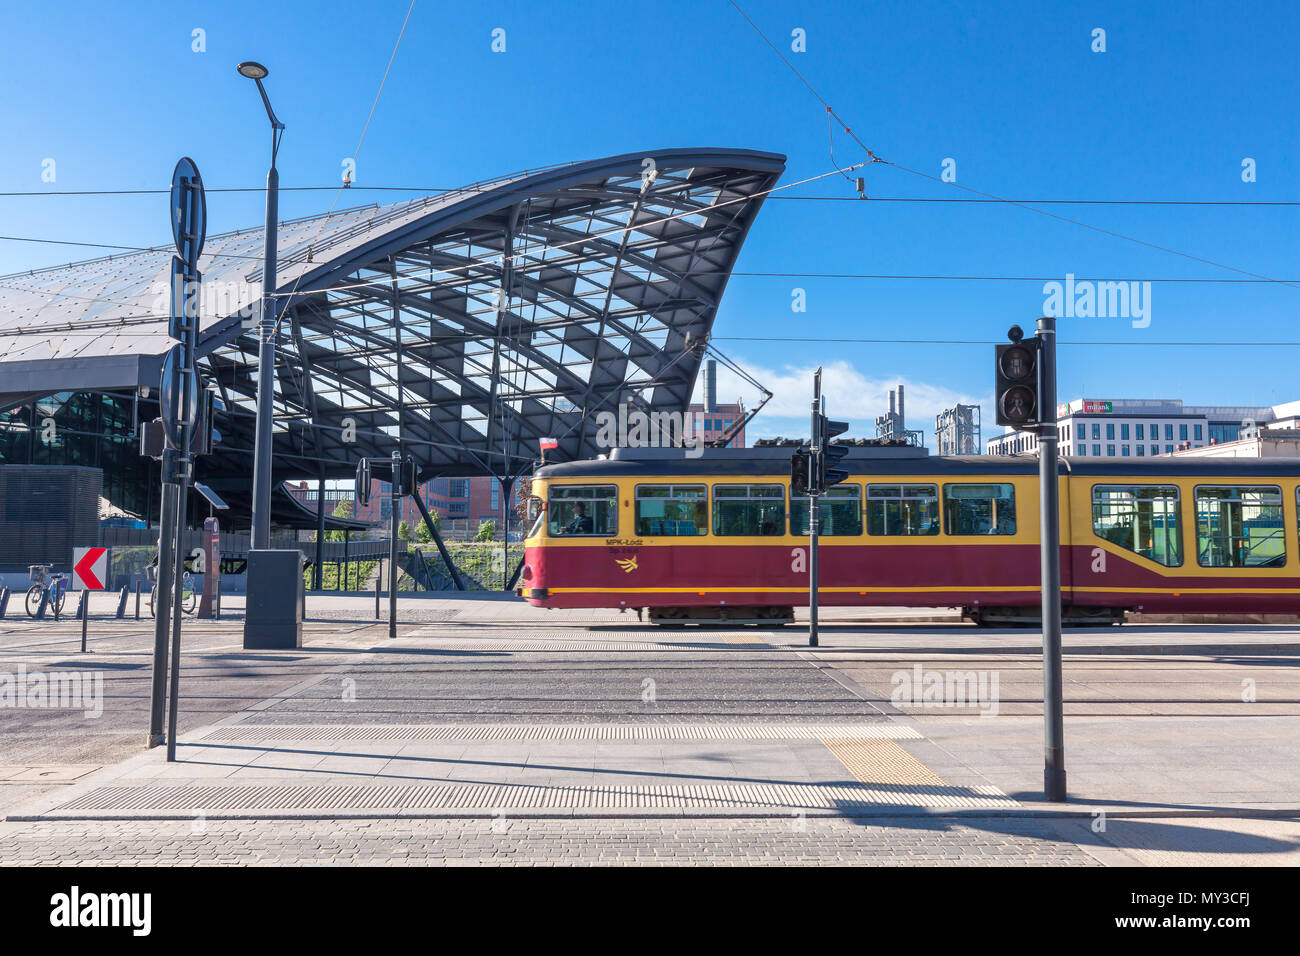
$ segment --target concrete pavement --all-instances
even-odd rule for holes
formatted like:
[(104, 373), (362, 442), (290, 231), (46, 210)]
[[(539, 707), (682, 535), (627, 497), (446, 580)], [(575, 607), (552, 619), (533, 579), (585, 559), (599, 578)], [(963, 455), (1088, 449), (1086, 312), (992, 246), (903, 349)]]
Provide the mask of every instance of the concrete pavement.
[[(90, 662), (71, 652), (69, 625), (7, 623), (0, 631), (4, 668), (71, 669), (91, 664), (109, 678), (103, 715), (93, 721), (62, 711), (0, 711), (6, 734), (0, 746), (1, 861), (42, 860), (322, 860), (652, 861), (671, 848), (673, 858), (706, 862), (750, 855), (758, 862), (1000, 862), (1161, 863), (1185, 859), (1296, 862), (1298, 692), (1293, 674), (1300, 632), (1286, 628), (1113, 628), (1067, 632), (1067, 755), (1072, 801), (1056, 808), (1041, 804), (1041, 700), (1036, 698), (1035, 633), (925, 624), (869, 626), (846, 620), (828, 622), (821, 649), (809, 650), (797, 630), (655, 629), (613, 612), (542, 614), (515, 601), (477, 598), (433, 602), (391, 642), (384, 624), (313, 618), (303, 650), (243, 653), (234, 622), (187, 622), (179, 763), (138, 749), (147, 703), (149, 633), (142, 627), (101, 628)], [(899, 698), (900, 675), (917, 678), (923, 683), (931, 672), (997, 676), (996, 699), (933, 707)], [(20, 781), (42, 767), (62, 777)], [(1245, 680), (1254, 680), (1253, 701), (1241, 699)]]

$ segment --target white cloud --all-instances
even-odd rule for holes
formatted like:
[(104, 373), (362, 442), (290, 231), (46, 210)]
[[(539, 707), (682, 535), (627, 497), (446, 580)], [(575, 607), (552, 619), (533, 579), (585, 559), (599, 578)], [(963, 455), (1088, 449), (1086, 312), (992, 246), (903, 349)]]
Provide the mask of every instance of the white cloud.
[[(822, 386), (829, 417), (850, 422), (849, 437), (875, 437), (875, 417), (889, 411), (889, 390), (905, 385), (905, 411), (907, 428), (914, 430), (923, 430), (931, 447), (935, 417), (938, 412), (957, 403), (980, 404), (979, 399), (933, 384), (903, 377), (869, 378), (849, 362), (842, 360), (823, 364)], [(746, 430), (747, 444), (764, 437), (802, 437), (808, 434), (814, 366), (783, 365), (780, 369), (764, 368), (736, 358), (737, 364), (773, 393), (773, 397)], [(718, 370), (718, 402), (730, 403), (740, 399), (747, 408), (753, 408), (762, 397), (756, 388), (719, 363)], [(697, 381), (693, 401), (702, 403), (703, 373)]]

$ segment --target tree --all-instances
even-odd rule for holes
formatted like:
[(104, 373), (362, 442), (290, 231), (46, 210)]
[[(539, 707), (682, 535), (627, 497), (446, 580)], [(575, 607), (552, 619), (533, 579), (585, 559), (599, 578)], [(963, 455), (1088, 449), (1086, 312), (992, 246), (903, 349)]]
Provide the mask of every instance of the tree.
[[(422, 521), (415, 527), (415, 537), (418, 542), (423, 543), (428, 543), (432, 541), (432, 535), (427, 524)], [(436, 526), (436, 515), (431, 515), (435, 520)]]
[[(351, 501), (345, 499), (338, 502), (333, 512), (333, 517), (340, 518), (349, 519), (353, 517), (353, 507)], [(339, 542), (344, 540), (345, 531), (327, 531), (325, 540)]]
[(409, 541), (411, 534), (411, 529), (407, 521), (403, 520), (399, 522), (398, 529), (398, 536), (400, 539)]
[(495, 522), (490, 519), (481, 523), (475, 536), (475, 540), (481, 542), (489, 542), (494, 540), (495, 534)]

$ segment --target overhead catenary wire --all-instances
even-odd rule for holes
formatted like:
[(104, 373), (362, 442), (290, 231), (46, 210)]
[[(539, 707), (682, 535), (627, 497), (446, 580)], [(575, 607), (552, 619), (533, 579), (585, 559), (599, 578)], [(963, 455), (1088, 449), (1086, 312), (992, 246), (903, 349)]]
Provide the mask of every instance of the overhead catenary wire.
[(1035, 207), (1025, 202), (1008, 199), (955, 182), (946, 182), (939, 177), (881, 157), (864, 142), (839, 115), (830, 104), (734, 0), (728, 1), (788, 68), (841, 126), (845, 133), (861, 147), (873, 163), (877, 162), (943, 185), (950, 185), (991, 202), (1005, 203), (1050, 218), (1145, 247), (1226, 270), (1300, 289), (1300, 283), (1276, 279), (1190, 253), (1185, 252)]
[[(396, 41), (358, 141), (358, 145), (352, 157), (354, 165), (358, 158), (367, 133), (393, 64), (415, 5), (415, 0), (411, 1)], [(346, 181), (339, 186), (334, 199), (326, 216), (332, 215), (344, 190), (351, 185)], [(276, 315), (274, 326), (269, 330), (269, 336), (273, 339), (278, 333), (284, 318), (284, 313)], [(296, 277), (290, 296), (296, 292), (301, 281), (303, 272)]]
[[(1062, 276), (987, 275), (969, 274), (871, 273), (756, 271), (744, 271), (736, 270), (725, 273), (734, 278), (779, 278), (945, 281), (982, 281), (1037, 282), (1060, 281)], [(1075, 275), (1075, 281), (1106, 281), (1172, 283), (1255, 284), (1276, 284), (1283, 281), (1300, 283), (1300, 279), (1292, 280), (1276, 280), (1264, 278), (1120, 276), (1094, 277)], [(32, 237), (0, 235), (0, 241), (10, 241), (114, 249), (131, 252), (160, 252), (161, 248), (71, 240), (60, 240)], [(212, 252), (206, 254), (214, 257), (246, 259), (262, 262), (262, 256)], [(690, 272), (685, 278), (713, 277), (725, 274), (719, 270)], [(608, 267), (589, 271), (586, 275), (609, 271)], [(124, 301), (109, 299), (92, 299), (101, 302)], [(44, 292), (49, 290), (22, 289), (21, 291)], [(18, 288), (1, 284), (0, 288)]]
[[(370, 281), (331, 286), (326, 289), (313, 291), (336, 292), (387, 285), (396, 280), (424, 281), (427, 275), (430, 285), (434, 276), (455, 276), (461, 273), (477, 271), (486, 266), (499, 265), (524, 257), (520, 254), (499, 256), (445, 269), (421, 269), (414, 273), (403, 272), (382, 276)], [(713, 204), (707, 208), (714, 210), (739, 203), (751, 202), (778, 190), (791, 188), (841, 173), (844, 170), (831, 170), (796, 182)], [(576, 239), (547, 246), (549, 250), (560, 249), (575, 245), (581, 245), (610, 234), (625, 232), (628, 227), (620, 224), (607, 230), (586, 234)], [(638, 230), (698, 214), (700, 210), (691, 209), (636, 223)], [(1, 287), (59, 298), (76, 298), (54, 290), (24, 288), (9, 284)], [(290, 299), (297, 294), (301, 273), (290, 292), (273, 294), (275, 298)], [(113, 304), (124, 304), (130, 300), (102, 298), (87, 298), (91, 301)], [(156, 252), (160, 249), (143, 247), (116, 247), (134, 251)], [(863, 163), (848, 167), (848, 171), (860, 168)], [(277, 329), (284, 316), (277, 317)], [(21, 242), (23, 237), (10, 237)], [(262, 258), (239, 256), (239, 258)]]
[[(791, 195), (778, 197), (782, 201), (869, 203), (955, 203), (1004, 205), (1010, 203), (1024, 203), (1038, 205), (1136, 205), (1205, 207), (1300, 207), (1300, 201), (1234, 200), (1129, 199), (1043, 198), (917, 197), (869, 196), (807, 196)], [(70, 197), (136, 195), (166, 195), (171, 191), (166, 188), (123, 188), (116, 189), (0, 191), (0, 198), (35, 197)], [(429, 193), (445, 193), (487, 190), (474, 185), (459, 187), (364, 185), (354, 183), (347, 187), (350, 192), (375, 191)], [(224, 187), (205, 186), (205, 193), (264, 193), (266, 186)], [(307, 191), (337, 191), (340, 187), (334, 184), (323, 185), (279, 186), (280, 192)]]

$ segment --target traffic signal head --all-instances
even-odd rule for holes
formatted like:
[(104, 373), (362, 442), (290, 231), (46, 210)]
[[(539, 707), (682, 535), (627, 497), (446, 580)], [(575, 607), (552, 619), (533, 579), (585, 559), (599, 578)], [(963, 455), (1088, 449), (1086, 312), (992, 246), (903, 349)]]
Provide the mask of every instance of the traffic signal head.
[(394, 495), (402, 496), (415, 494), (417, 486), (417, 470), (415, 460), (411, 458), (403, 458), (394, 465), (393, 490)]
[(818, 423), (820, 438), (820, 452), (817, 457), (814, 481), (815, 491), (819, 494), (829, 487), (845, 481), (849, 476), (848, 471), (833, 467), (848, 454), (849, 449), (846, 445), (835, 443), (831, 440), (849, 430), (848, 422), (830, 420), (824, 415), (818, 415)]
[(795, 495), (807, 495), (809, 491), (810, 468), (811, 456), (809, 446), (800, 446), (793, 454), (791, 460), (791, 493)]
[(1027, 429), (1040, 423), (1040, 410), (1038, 373), (1039, 351), (1037, 338), (995, 346), (995, 407), (997, 424)]
[(192, 442), (195, 455), (211, 455), (214, 443), (220, 440), (220, 435), (214, 427), (214, 418), (216, 410), (223, 407), (212, 389), (203, 389), (199, 394), (199, 407)]
[(156, 418), (150, 421), (140, 423), (139, 427), (140, 447), (140, 455), (161, 459), (165, 446), (164, 426), (161, 418)]
[(358, 507), (367, 506), (370, 501), (371, 477), (371, 461), (363, 457), (357, 464), (355, 483), (355, 496)]

